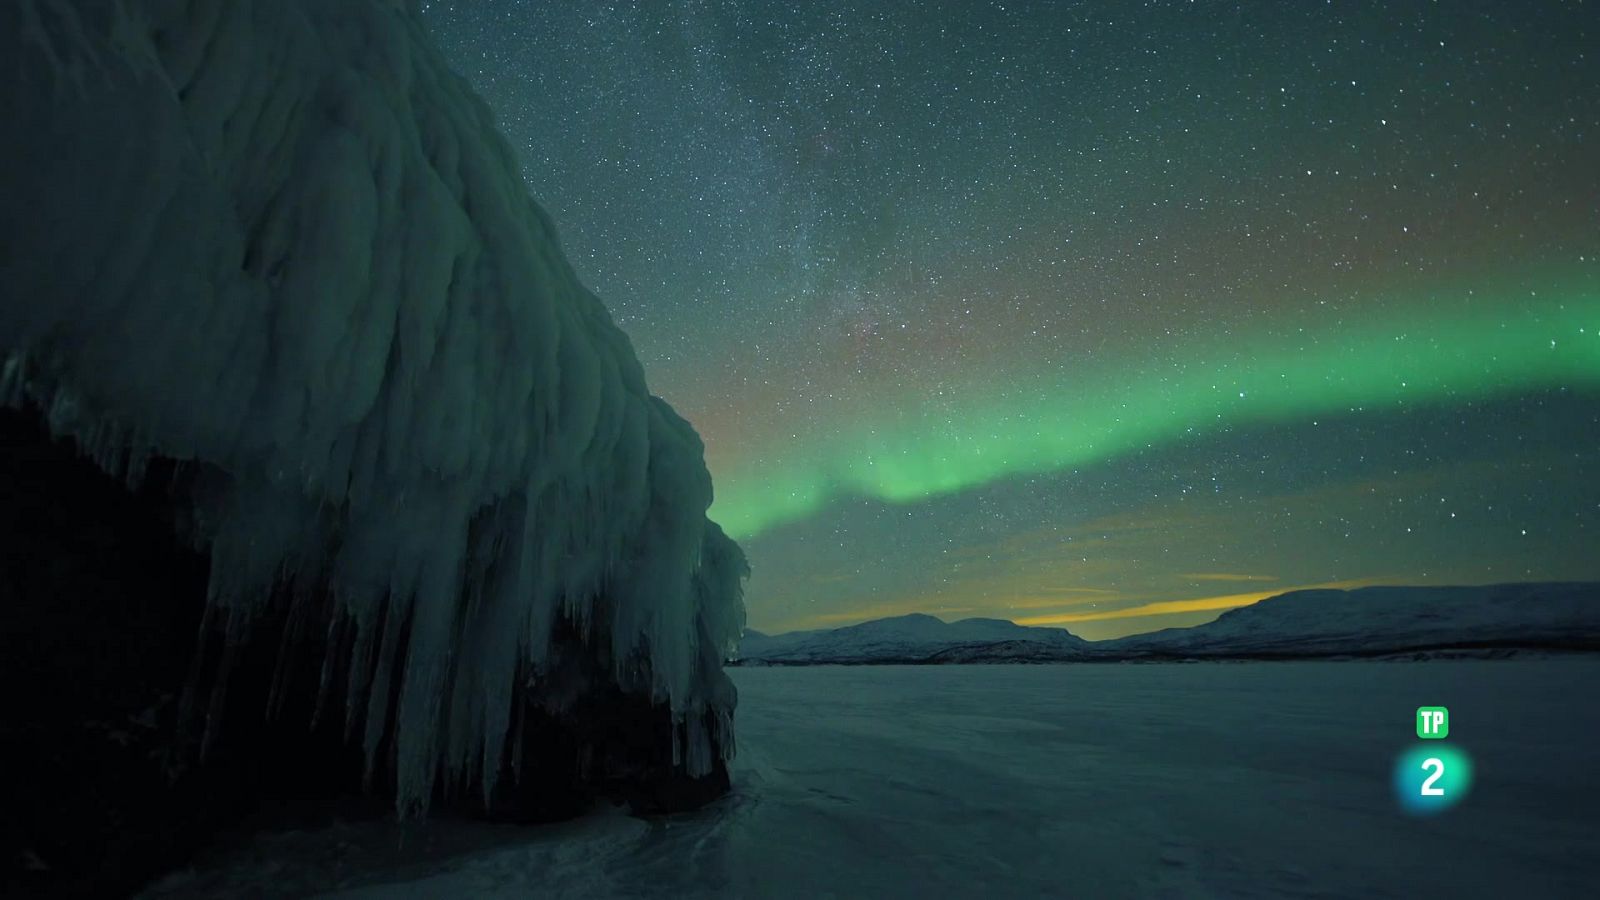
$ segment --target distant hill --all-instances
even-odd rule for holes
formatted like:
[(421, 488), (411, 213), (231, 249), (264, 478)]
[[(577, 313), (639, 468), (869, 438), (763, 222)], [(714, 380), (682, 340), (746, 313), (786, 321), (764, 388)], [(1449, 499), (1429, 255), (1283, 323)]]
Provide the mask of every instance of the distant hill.
[(1490, 648), (1600, 649), (1600, 583), (1534, 583), (1470, 587), (1373, 587), (1354, 590), (1311, 590), (1291, 592), (1227, 612), (1212, 622), (1192, 628), (1174, 628), (1112, 641), (1125, 653), (1191, 657), (1372, 655), (1416, 650)]
[(1029, 627), (998, 619), (968, 619), (947, 623), (930, 615), (916, 614), (871, 621), (842, 628), (771, 635), (747, 630), (735, 662), (745, 665), (870, 664), (905, 663), (931, 664), (1156, 660), (1167, 659), (1274, 659), (1393, 656), (1406, 654), (1481, 653), (1513, 650), (1600, 651), (1600, 583), (1534, 583), (1471, 587), (1373, 587), (1349, 591), (1311, 590), (1290, 592), (1226, 612), (1213, 622), (1190, 628), (1175, 628), (1108, 641), (1088, 642), (1061, 628)]
[(1010, 643), (1020, 643), (1067, 656), (1089, 644), (1062, 628), (1032, 628), (1001, 619), (971, 618), (948, 623), (928, 614), (912, 614), (875, 620), (836, 629), (794, 632), (774, 636), (747, 630), (739, 647), (739, 660), (796, 663), (857, 663), (926, 662), (938, 654), (964, 648), (978, 648)]

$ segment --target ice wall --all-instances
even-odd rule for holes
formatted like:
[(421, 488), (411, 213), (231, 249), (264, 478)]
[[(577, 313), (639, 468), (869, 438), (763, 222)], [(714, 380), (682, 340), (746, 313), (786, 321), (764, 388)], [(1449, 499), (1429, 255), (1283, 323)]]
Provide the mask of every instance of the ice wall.
[(103, 468), (137, 478), (146, 459), (170, 456), (223, 474), (195, 499), (199, 537), (211, 546), (211, 616), (240, 642), (275, 589), (299, 604), (332, 594), (338, 611), (328, 626), (353, 639), (347, 713), (370, 755), (392, 729), (401, 809), (425, 806), (437, 777), (480, 778), (491, 791), (519, 684), (535, 683), (550, 659), (552, 628), (574, 622), (625, 689), (647, 691), (682, 722), (676, 749), (693, 775), (710, 768), (732, 710), (732, 690), (719, 666), (742, 627), (743, 554), (705, 515), (712, 491), (696, 432), (648, 390), (629, 342), (563, 259), (550, 219), (530, 199), (487, 107), (448, 69), (407, 3), (381, 0), (11, 0), (0, 12), (0, 300), (1, 401), (43, 407), (54, 434), (72, 436)]

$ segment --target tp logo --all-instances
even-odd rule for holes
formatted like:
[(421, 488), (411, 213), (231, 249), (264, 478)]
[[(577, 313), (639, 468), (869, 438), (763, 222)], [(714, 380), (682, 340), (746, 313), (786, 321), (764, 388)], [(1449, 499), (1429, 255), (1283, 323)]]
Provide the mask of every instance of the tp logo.
[(1417, 737), (1422, 739), (1435, 740), (1446, 738), (1449, 732), (1448, 711), (1445, 707), (1426, 706), (1417, 708), (1417, 725), (1416, 729)]
[(1401, 754), (1393, 773), (1394, 786), (1402, 808), (1414, 815), (1432, 815), (1448, 809), (1465, 797), (1472, 784), (1473, 766), (1470, 757), (1463, 751), (1445, 743), (1433, 743), (1445, 739), (1449, 733), (1448, 709), (1440, 706), (1417, 707), (1415, 724), (1417, 737), (1430, 743), (1420, 744)]

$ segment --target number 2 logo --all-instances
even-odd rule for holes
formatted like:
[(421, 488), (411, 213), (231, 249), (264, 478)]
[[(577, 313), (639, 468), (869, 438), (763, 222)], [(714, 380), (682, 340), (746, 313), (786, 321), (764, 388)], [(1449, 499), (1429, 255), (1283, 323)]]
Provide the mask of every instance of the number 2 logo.
[(1474, 776), (1474, 764), (1465, 751), (1442, 742), (1429, 741), (1416, 743), (1399, 755), (1392, 771), (1393, 789), (1403, 811), (1413, 815), (1426, 816), (1441, 813), (1460, 803), (1471, 792)]
[(1434, 783), (1440, 779), (1444, 773), (1444, 764), (1442, 760), (1436, 757), (1430, 757), (1421, 763), (1421, 768), (1425, 770), (1432, 770), (1432, 774), (1422, 782), (1420, 792), (1421, 796), (1443, 796), (1445, 792), (1442, 788), (1435, 787)]

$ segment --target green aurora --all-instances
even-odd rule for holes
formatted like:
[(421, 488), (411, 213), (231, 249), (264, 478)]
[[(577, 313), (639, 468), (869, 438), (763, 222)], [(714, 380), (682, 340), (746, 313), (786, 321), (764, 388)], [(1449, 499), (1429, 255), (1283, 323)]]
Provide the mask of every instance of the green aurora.
[(1332, 330), (1291, 329), (1288, 336), (1233, 336), (1233, 351), (1193, 356), (1158, 370), (1129, 371), (1103, 366), (1069, 371), (1043, 384), (982, 385), (957, 402), (955, 415), (928, 416), (907, 403), (891, 421), (855, 427), (839, 438), (795, 445), (776, 458), (767, 455), (761, 466), (719, 473), (712, 516), (736, 537), (747, 537), (816, 512), (832, 500), (853, 494), (902, 504), (971, 488), (1010, 476), (1052, 471), (1113, 459), (1132, 450), (1182, 440), (1230, 426), (1306, 420), (1344, 410), (1392, 408), (1408, 404), (1463, 402), (1546, 388), (1600, 388), (1600, 288), (1591, 281), (1566, 278), (1561, 291), (1521, 292), (1523, 300), (1475, 304), (1412, 301), (1409, 315)]
[(998, 3), (764, 3), (540, 4), (428, 2), (423, 17), (496, 114), (581, 279), (601, 297), (638, 352), (650, 385), (701, 434), (717, 500), (710, 512), (747, 550), (749, 626), (765, 632), (832, 626), (910, 612), (1057, 622), (1090, 639), (1202, 622), (1254, 595), (1322, 584), (1455, 584), (1600, 579), (1600, 178), (1593, 3), (1399, 0), (1388, 4)]

